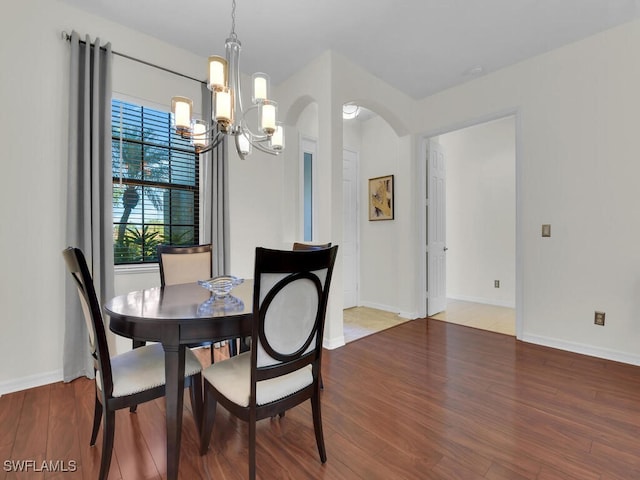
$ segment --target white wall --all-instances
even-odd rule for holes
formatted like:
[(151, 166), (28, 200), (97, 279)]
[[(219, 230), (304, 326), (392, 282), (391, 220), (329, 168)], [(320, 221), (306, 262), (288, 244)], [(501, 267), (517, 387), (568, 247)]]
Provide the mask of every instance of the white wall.
[(395, 204), (394, 220), (376, 221), (369, 221), (369, 202), (368, 179), (394, 174), (394, 182), (396, 189), (402, 189), (404, 182), (398, 178), (399, 150), (398, 137), (385, 120), (378, 116), (361, 124), (362, 145), (360, 156), (360, 224), (361, 228), (360, 239), (360, 253), (361, 257), (360, 274), (360, 300), (362, 305), (398, 313), (398, 274), (397, 267), (398, 231), (396, 223), (406, 213), (401, 204)]
[[(515, 160), (515, 118), (510, 116), (497, 120), (459, 130), (439, 136), (437, 140), (444, 150), (446, 162), (446, 216), (447, 278), (446, 284), (447, 298), (458, 299), (515, 308), (515, 235), (516, 231)], [(494, 280), (500, 280), (500, 288), (494, 288)]]
[[(0, 100), (12, 114), (0, 116), (0, 129), (3, 146), (3, 187), (0, 191), (0, 217), (2, 221), (0, 244), (3, 280), (0, 297), (3, 312), (0, 323), (0, 393), (61, 380), (64, 315), (64, 284), (67, 274), (60, 254), (65, 247), (66, 182), (69, 64), (69, 44), (61, 39), (61, 32), (74, 30), (112, 43), (113, 50), (163, 66), (196, 78), (201, 78), (207, 60), (53, 0), (28, 0), (12, 4), (0, 17)], [(281, 226), (279, 191), (282, 183), (282, 165), (273, 160), (257, 157), (242, 164), (231, 162), (231, 212), (242, 220), (232, 223), (231, 239), (234, 244), (232, 264), (240, 275), (250, 276), (253, 272), (253, 249), (257, 243), (271, 245), (279, 243)], [(191, 82), (116, 57), (114, 61), (113, 84), (115, 95), (136, 98), (150, 105), (169, 105), (171, 96), (182, 93), (199, 100), (199, 87)], [(159, 281), (157, 268), (131, 274), (120, 272), (116, 273), (116, 293), (156, 285)], [(117, 342), (117, 349), (129, 348), (130, 340)]]
[[(342, 235), (342, 103), (336, 104), (331, 89), (333, 56), (331, 52), (325, 52), (306, 67), (292, 76), (275, 89), (274, 97), (278, 98), (279, 110), (288, 125), (298, 125), (307, 106), (313, 103), (317, 103), (318, 149), (316, 160), (317, 193), (318, 202), (316, 227), (319, 241), (330, 241), (339, 246)], [(334, 348), (344, 345), (342, 310), (342, 277), (341, 252), (339, 251), (332, 279), (331, 291), (326, 320), (324, 345), (329, 348)], [(283, 155), (284, 175), (284, 189), (292, 184), (299, 185), (299, 149), (296, 144), (296, 148), (287, 148)], [(298, 222), (300, 198), (298, 194), (295, 206), (285, 202), (282, 207), (289, 216), (289, 222)], [(291, 233), (291, 228), (284, 227), (283, 233)]]
[[(419, 261), (423, 213), (420, 206), (419, 147), (421, 139), (509, 113), (516, 113), (517, 157), (516, 289), (519, 339), (640, 365), (637, 343), (640, 327), (637, 313), (640, 309), (640, 254), (637, 248), (640, 228), (635, 211), (640, 164), (636, 160), (635, 121), (640, 95), (636, 87), (640, 78), (640, 58), (634, 53), (640, 39), (640, 22), (636, 21), (456, 87), (416, 103), (335, 53), (327, 53), (286, 83), (290, 104), (309, 91), (318, 92), (321, 146), (330, 150), (334, 193), (328, 214), (341, 219), (341, 198), (334, 188), (341, 183), (337, 159), (342, 148), (342, 132), (333, 127), (340, 123), (337, 113), (343, 102), (355, 100), (377, 112), (391, 125), (399, 137), (397, 208), (408, 213), (394, 220), (399, 291), (396, 297), (400, 311), (420, 311), (420, 285), (423, 268)], [(607, 325), (603, 328), (592, 325), (594, 309), (607, 312)], [(378, 260), (380, 251), (362, 252), (361, 266)], [(540, 227), (544, 223), (552, 224), (552, 238), (540, 238)], [(328, 226), (337, 242), (341, 237), (341, 227), (331, 221)]]
[(349, 149), (353, 151), (360, 152), (362, 143), (362, 121), (353, 119), (355, 120), (347, 120), (343, 121), (343, 142), (344, 148)]
[[(640, 364), (637, 341), (640, 335), (640, 224), (637, 220), (637, 180), (640, 176), (636, 138), (640, 75), (640, 22), (634, 22), (416, 102), (335, 53), (326, 52), (274, 90), (289, 131), (305, 105), (317, 101), (321, 192), (324, 202), (319, 215), (320, 234), (339, 243), (342, 236), (342, 103), (356, 101), (380, 114), (398, 136), (394, 165), (397, 172), (396, 219), (383, 237), (395, 241), (396, 302), (398, 310), (409, 314), (420, 310), (420, 212), (419, 143), (422, 136), (436, 134), (504, 111), (518, 111), (518, 263), (520, 270), (519, 315), (523, 340)], [(0, 349), (0, 387), (37, 384), (59, 378), (64, 307), (62, 280), (66, 275), (60, 253), (66, 245), (64, 236), (68, 63), (68, 45), (60, 39), (60, 31), (73, 29), (112, 41), (114, 49), (197, 77), (201, 75), (203, 59), (51, 0), (16, 1), (0, 20), (1, 103), (10, 114), (0, 118), (3, 152), (4, 183), (0, 193), (2, 269), (4, 280), (0, 295), (3, 310)], [(297, 161), (297, 149), (289, 149), (278, 159), (257, 156), (245, 163), (232, 162), (232, 273), (246, 275), (250, 271), (255, 244), (282, 245), (291, 230), (285, 212), (290, 211), (292, 165)], [(342, 296), (331, 297), (324, 344), (338, 346), (342, 338)], [(342, 268), (338, 257), (332, 291), (342, 292)], [(607, 326), (593, 326), (594, 309), (607, 312)], [(540, 224), (552, 224), (552, 238), (540, 238)], [(374, 250), (360, 263), (375, 262), (381, 254)], [(39, 130), (24, 129), (36, 119)], [(384, 297), (384, 303), (395, 301), (392, 295)]]
[[(520, 242), (518, 253), (522, 277), (520, 302), (521, 339), (640, 365), (638, 342), (640, 334), (640, 224), (636, 210), (640, 164), (637, 160), (637, 107), (640, 102), (640, 58), (636, 52), (640, 39), (640, 22), (636, 21), (605, 32), (426, 99), (420, 103), (419, 110), (428, 113), (419, 123), (419, 131), (431, 132), (514, 108), (518, 113), (518, 161)], [(601, 328), (593, 324), (594, 310), (606, 311), (607, 325)], [(540, 238), (541, 224), (551, 223), (551, 238)]]
[[(396, 164), (399, 182), (415, 182), (412, 141), (404, 116), (416, 104), (410, 98), (379, 80), (334, 52), (325, 52), (307, 66), (282, 83), (276, 90), (280, 112), (287, 112), (288, 124), (295, 124), (304, 106), (311, 102), (318, 103), (319, 132), (319, 161), (322, 205), (319, 214), (319, 236), (337, 245), (341, 245), (343, 216), (342, 207), (342, 164), (343, 146), (352, 141), (349, 130), (343, 140), (342, 104), (353, 101), (380, 114), (400, 138), (398, 142), (398, 151), (393, 158), (403, 158), (401, 164)], [(415, 227), (415, 213), (411, 198), (412, 188), (401, 189), (397, 197), (396, 207), (402, 212), (387, 231), (395, 230), (396, 250), (392, 257), (383, 259), (384, 281), (399, 277), (398, 273), (415, 263), (416, 249), (411, 229)], [(332, 283), (332, 297), (329, 304), (324, 345), (330, 349), (344, 344), (342, 313), (342, 272), (341, 251), (339, 251)], [(393, 292), (377, 305), (412, 316), (419, 291), (414, 282), (409, 281), (408, 285), (396, 282), (392, 287)], [(361, 179), (366, 175), (365, 162), (361, 155)], [(388, 276), (385, 267), (393, 264)], [(391, 305), (387, 304), (388, 298), (394, 298)], [(292, 210), (289, 205), (283, 205), (284, 209)], [(377, 258), (368, 258), (366, 261), (377, 261)], [(384, 104), (378, 99), (386, 99)], [(361, 256), (361, 266), (365, 260)], [(289, 179), (290, 173), (284, 172)], [(293, 154), (289, 150), (285, 155)]]
[(253, 278), (256, 246), (279, 249), (283, 247), (281, 207), (283, 195), (283, 163), (280, 158), (254, 151), (245, 161), (238, 160), (234, 151), (230, 155), (229, 163), (230, 171), (229, 187), (230, 195), (230, 239), (231, 247), (230, 274), (245, 278)]

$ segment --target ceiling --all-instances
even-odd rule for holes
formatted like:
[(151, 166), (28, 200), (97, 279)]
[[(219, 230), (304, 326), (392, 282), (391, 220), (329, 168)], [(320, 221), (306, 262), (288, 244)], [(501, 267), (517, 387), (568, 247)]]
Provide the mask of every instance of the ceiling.
[[(414, 98), (418, 99), (634, 19), (640, 16), (640, 0), (309, 0), (237, 0), (235, 32), (242, 43), (241, 70), (249, 74), (255, 71), (266, 71), (277, 85), (328, 49), (338, 52), (366, 70)], [(106, 18), (200, 55), (224, 54), (224, 43), (231, 29), (231, 0), (60, 0), (66, 3)], [(111, 42), (114, 50), (119, 51), (117, 42)]]

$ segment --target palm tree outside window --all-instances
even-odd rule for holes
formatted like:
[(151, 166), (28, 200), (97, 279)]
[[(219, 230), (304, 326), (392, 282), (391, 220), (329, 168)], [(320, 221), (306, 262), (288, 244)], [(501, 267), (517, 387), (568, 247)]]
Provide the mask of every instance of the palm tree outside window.
[(181, 245), (191, 245), (199, 243), (199, 179), (198, 156), (189, 141), (179, 136), (172, 127), (170, 113), (112, 99), (112, 155), (114, 263), (123, 264), (157, 262), (156, 246), (160, 244)]

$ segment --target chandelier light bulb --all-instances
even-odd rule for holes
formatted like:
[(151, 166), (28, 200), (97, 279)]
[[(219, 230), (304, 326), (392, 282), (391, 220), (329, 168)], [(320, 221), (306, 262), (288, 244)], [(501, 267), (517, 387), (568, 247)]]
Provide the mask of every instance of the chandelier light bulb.
[(273, 134), (270, 138), (270, 146), (276, 151), (282, 151), (284, 148), (284, 130), (283, 125), (280, 121), (276, 123), (276, 128)]
[(236, 142), (238, 150), (242, 156), (246, 156), (252, 153), (252, 147), (251, 143), (244, 133), (241, 133), (236, 137), (237, 141)]
[(206, 146), (207, 140), (207, 134), (206, 136), (207, 128), (207, 124), (202, 120), (195, 120), (193, 123), (193, 135), (192, 140), (194, 145), (198, 151), (202, 149)]
[(212, 91), (219, 91), (228, 86), (228, 63), (225, 58), (218, 56), (209, 56), (209, 65), (208, 88)]
[(233, 123), (233, 113), (232, 92), (229, 88), (225, 87), (220, 90), (215, 92), (214, 111), (215, 120), (219, 123), (225, 132), (227, 130), (229, 125)]
[(178, 133), (182, 135), (190, 131), (191, 127), (192, 102), (189, 98), (177, 96), (172, 98), (172, 116), (175, 127)]
[(276, 116), (277, 106), (276, 102), (272, 101), (265, 101), (260, 104), (259, 119), (260, 117), (260, 126), (263, 133), (267, 135), (271, 135), (274, 133), (276, 126)]
[(262, 72), (258, 72), (253, 74), (252, 78), (253, 90), (252, 100), (253, 104), (257, 104), (263, 102), (269, 98), (269, 86), (270, 80), (268, 75)]

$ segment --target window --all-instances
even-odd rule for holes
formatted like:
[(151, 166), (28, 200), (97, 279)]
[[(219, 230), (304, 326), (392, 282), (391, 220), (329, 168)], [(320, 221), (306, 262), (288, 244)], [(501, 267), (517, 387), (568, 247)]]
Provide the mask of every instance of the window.
[(170, 113), (124, 102), (113, 99), (112, 104), (112, 150), (114, 264), (148, 263), (157, 261), (156, 247), (160, 244), (189, 245), (199, 243), (198, 217), (199, 193), (199, 179), (198, 156), (188, 140), (181, 137), (172, 129)]
[(303, 154), (303, 174), (304, 196), (304, 241), (313, 241), (313, 162), (313, 154), (305, 151)]
[(316, 197), (317, 193), (316, 180), (316, 174), (317, 140), (309, 137), (300, 136), (300, 182), (301, 222), (301, 229), (300, 234), (303, 241), (314, 242), (317, 231), (316, 216), (317, 206)]

